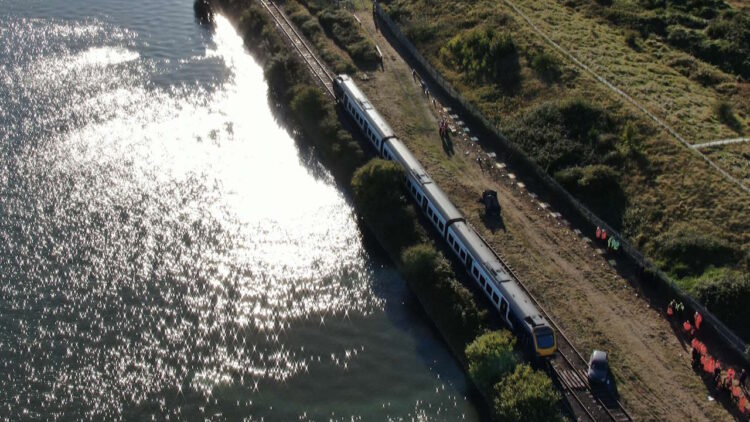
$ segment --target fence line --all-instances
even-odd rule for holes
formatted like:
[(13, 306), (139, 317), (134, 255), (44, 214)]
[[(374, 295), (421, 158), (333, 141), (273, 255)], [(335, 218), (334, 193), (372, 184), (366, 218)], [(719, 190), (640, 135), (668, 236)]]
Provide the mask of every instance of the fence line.
[(652, 274), (661, 285), (667, 288), (685, 304), (686, 308), (700, 312), (707, 324), (724, 344), (744, 358), (745, 362), (750, 362), (746, 353), (747, 347), (744, 341), (740, 338), (706, 308), (684, 292), (674, 281), (657, 267), (628, 241), (615, 230), (576, 199), (524, 152), (511, 143), (486, 117), (453, 88), (416, 48), (376, 1), (374, 5), (374, 13), (388, 29), (398, 42), (419, 64), (453, 101), (461, 106), (466, 114), (482, 125), (484, 130), (494, 135), (502, 148), (508, 152), (509, 161), (531, 172), (536, 179), (566, 205), (571, 208), (593, 228), (600, 227), (620, 240), (621, 249), (639, 268)]

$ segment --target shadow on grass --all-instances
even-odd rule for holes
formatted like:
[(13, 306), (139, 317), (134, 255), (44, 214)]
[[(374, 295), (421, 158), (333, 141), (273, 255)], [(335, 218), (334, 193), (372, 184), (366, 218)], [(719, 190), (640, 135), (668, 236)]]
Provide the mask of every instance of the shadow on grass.
[(493, 234), (500, 230), (505, 231), (506, 229), (501, 213), (495, 214), (489, 214), (480, 210), (477, 213), (483, 223)]
[(451, 139), (449, 135), (446, 135), (441, 137), (442, 145), (444, 151), (449, 157), (454, 155), (455, 153), (452, 140)]

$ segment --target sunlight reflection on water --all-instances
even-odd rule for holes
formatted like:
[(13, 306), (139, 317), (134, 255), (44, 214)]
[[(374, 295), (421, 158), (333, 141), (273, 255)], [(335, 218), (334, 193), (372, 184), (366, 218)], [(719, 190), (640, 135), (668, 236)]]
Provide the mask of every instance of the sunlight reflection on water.
[[(388, 397), (392, 389), (404, 397), (419, 393), (416, 401), (374, 403), (379, 418), (437, 415), (442, 411), (464, 416), (468, 406), (456, 387), (436, 377), (414, 350), (416, 340), (393, 327), (384, 316), (383, 282), (366, 251), (352, 210), (327, 174), (311, 158), (302, 156), (286, 131), (276, 122), (267, 103), (262, 69), (244, 49), (242, 41), (227, 20), (219, 17), (209, 50), (190, 61), (220, 63), (227, 77), (206, 86), (176, 84), (165, 88), (148, 81), (153, 73), (165, 72), (165, 64), (136, 50), (136, 33), (91, 22), (81, 25), (35, 19), (8, 20), (0, 43), (10, 60), (0, 67), (0, 118), (7, 129), (0, 143), (0, 276), (0, 418), (53, 417), (142, 419), (149, 415), (242, 417), (279, 412), (290, 380), (301, 374), (293, 391), (298, 408), (315, 408), (316, 384), (327, 385), (342, 407)], [(10, 52), (18, 44), (39, 46), (26, 52)], [(404, 386), (378, 386), (383, 383), (406, 379)], [(351, 407), (350, 415), (376, 411)], [(387, 342), (402, 342), (393, 351)], [(294, 407), (281, 415), (299, 414)]]

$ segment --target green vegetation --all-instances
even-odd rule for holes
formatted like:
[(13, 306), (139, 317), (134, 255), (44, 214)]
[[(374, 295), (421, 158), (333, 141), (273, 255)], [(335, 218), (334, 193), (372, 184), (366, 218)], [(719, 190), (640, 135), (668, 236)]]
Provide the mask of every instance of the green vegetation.
[(311, 15), (309, 11), (298, 3), (293, 1), (288, 1), (284, 3), (285, 11), (290, 19), (303, 33), (307, 39), (311, 41), (323, 60), (332, 68), (335, 73), (354, 73), (357, 69), (352, 62), (348, 58), (343, 55), (338, 53), (330, 44), (317, 18)]
[(732, 107), (728, 102), (724, 101), (718, 101), (715, 106), (714, 109), (717, 116), (720, 121), (738, 133), (743, 133), (742, 123), (740, 122), (734, 114)]
[(513, 371), (518, 363), (518, 358), (515, 353), (516, 338), (509, 332), (504, 330), (486, 333), (478, 337), (466, 347), (466, 354), (469, 365), (469, 374), (474, 379), (478, 386), (486, 391), (491, 391), (491, 388), (505, 376)]
[(746, 322), (750, 321), (750, 307), (746, 304), (750, 303), (750, 275), (736, 271), (726, 270), (709, 270), (703, 278), (702, 282), (696, 285), (694, 292), (698, 299), (712, 312), (718, 317), (732, 325), (737, 327), (737, 334), (744, 337), (750, 337), (750, 325)]
[(744, 13), (731, 9), (723, 0), (694, 0), (690, 1), (678, 0), (613, 0), (611, 4), (597, 5), (576, 0), (574, 4), (590, 8), (591, 12), (601, 15), (616, 25), (630, 28), (646, 36), (652, 35), (660, 37), (671, 45), (714, 65), (726, 71), (750, 80), (750, 18)]
[(417, 238), (415, 226), (416, 217), (413, 208), (408, 205), (405, 198), (401, 194), (400, 186), (404, 176), (403, 170), (396, 162), (377, 159), (370, 161), (355, 172), (351, 183), (355, 201), (361, 214), (371, 225), (374, 231), (380, 233), (386, 248), (397, 253), (406, 245), (414, 243)]
[(445, 62), (450, 66), (456, 66), (468, 76), (476, 80), (493, 83), (497, 83), (507, 88), (512, 87), (518, 83), (519, 77), (519, 66), (517, 50), (512, 38), (509, 33), (501, 33), (490, 27), (480, 27), (455, 35), (441, 50), (441, 54)]
[[(535, 161), (555, 177), (566, 189), (579, 198), (593, 210), (616, 227), (620, 227), (627, 199), (620, 184), (621, 177), (619, 173), (623, 158), (616, 146), (616, 133), (620, 125), (604, 110), (582, 99), (574, 99), (543, 104), (533, 109), (520, 119), (510, 124), (506, 129), (506, 134), (511, 141), (522, 148)], [(628, 142), (635, 142), (635, 134), (631, 124)]]
[(523, 364), (517, 366), (512, 374), (504, 378), (495, 386), (494, 413), (497, 419), (502, 421), (535, 422), (558, 421), (562, 420), (556, 405), (561, 397), (552, 384), (550, 379), (543, 373), (531, 369), (528, 365)]
[(430, 245), (420, 244), (406, 249), (402, 255), (404, 274), (406, 279), (413, 291), (422, 292), (423, 304), (435, 323), (441, 328), (449, 343), (460, 353), (464, 350), (465, 345), (471, 341), (484, 330), (485, 311), (480, 311), (471, 293), (455, 279), (447, 260)]
[(298, 0), (314, 15), (327, 36), (333, 40), (338, 46), (346, 52), (357, 65), (366, 67), (374, 65), (379, 59), (378, 53), (373, 42), (366, 38), (359, 24), (354, 18), (352, 14), (343, 9), (333, 6), (338, 3), (330, 0)]
[(743, 256), (743, 252), (729, 244), (728, 242), (710, 234), (710, 230), (705, 230), (695, 227), (677, 226), (660, 236), (657, 242), (660, 246), (660, 255), (664, 259), (661, 266), (678, 278), (700, 275), (711, 266), (726, 266), (740, 261)]
[(504, 330), (486, 333), (478, 337), (466, 347), (466, 354), (469, 364), (469, 373), (485, 397), (492, 398), (492, 408), (494, 417), (501, 421), (557, 421), (562, 420), (558, 407), (561, 397), (546, 374), (532, 370), (527, 364), (519, 364), (515, 350), (516, 340), (509, 332)]
[(556, 81), (560, 78), (561, 74), (560, 64), (557, 58), (553, 55), (544, 51), (536, 52), (531, 55), (530, 66), (539, 76), (539, 77), (548, 82), (552, 82)]

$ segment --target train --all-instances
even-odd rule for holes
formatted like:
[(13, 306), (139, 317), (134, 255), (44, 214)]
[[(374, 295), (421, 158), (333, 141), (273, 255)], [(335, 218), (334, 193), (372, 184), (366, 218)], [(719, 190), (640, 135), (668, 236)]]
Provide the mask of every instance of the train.
[(341, 74), (334, 78), (333, 89), (338, 105), (346, 111), (381, 158), (399, 163), (404, 169), (406, 190), (416, 203), (419, 209), (431, 223), (452, 252), (499, 313), (504, 323), (519, 335), (525, 345), (532, 348), (537, 357), (546, 357), (556, 354), (557, 344), (555, 333), (549, 322), (494, 252), (467, 222), (465, 218), (433, 180), (407, 147), (396, 135), (393, 130), (365, 96), (349, 75)]

